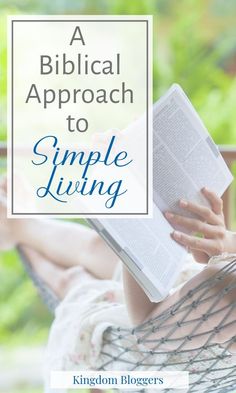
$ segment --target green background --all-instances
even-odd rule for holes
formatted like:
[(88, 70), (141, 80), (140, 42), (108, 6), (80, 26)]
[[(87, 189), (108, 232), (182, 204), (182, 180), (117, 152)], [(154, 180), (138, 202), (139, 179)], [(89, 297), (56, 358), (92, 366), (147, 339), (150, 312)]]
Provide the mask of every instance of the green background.
[[(154, 56), (153, 60), (154, 94), (154, 101), (174, 82), (181, 84), (195, 106), (217, 144), (236, 144), (236, 1), (232, 0), (179, 0), (84, 0), (70, 0), (38, 1), (34, 0), (4, 1), (0, 0), (0, 94), (0, 141), (6, 141), (7, 50), (6, 21), (7, 15), (16, 14), (148, 14), (154, 15)], [(37, 346), (45, 344), (52, 317), (40, 300), (34, 287), (24, 272), (17, 255), (14, 251), (0, 253), (0, 357), (4, 355), (5, 350), (14, 352), (16, 348)], [(16, 386), (13, 392), (38, 392), (43, 390), (39, 387)], [(4, 171), (5, 161), (1, 160), (1, 171)]]

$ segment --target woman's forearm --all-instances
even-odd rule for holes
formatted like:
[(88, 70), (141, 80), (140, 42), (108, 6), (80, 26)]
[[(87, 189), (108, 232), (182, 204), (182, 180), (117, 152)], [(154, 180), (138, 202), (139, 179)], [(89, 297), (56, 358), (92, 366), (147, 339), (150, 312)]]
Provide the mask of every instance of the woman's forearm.
[(125, 298), (126, 303), (128, 311), (131, 321), (134, 325), (141, 323), (146, 317), (146, 316), (150, 314), (156, 305), (156, 304), (151, 302), (143, 290), (132, 276), (123, 264), (123, 278)]
[(77, 229), (74, 224), (68, 223), (64, 221), (41, 219), (28, 219), (24, 220), (17, 220), (14, 229), (14, 235), (16, 239), (16, 243), (22, 245), (26, 245), (42, 253), (51, 260), (63, 265), (64, 265), (66, 259), (68, 266), (75, 265), (78, 258), (78, 249), (82, 243), (86, 248), (86, 245), (90, 239), (90, 235), (89, 233), (84, 236), (84, 232)]
[(36, 219), (27, 219), (25, 220), (16, 220), (15, 225), (13, 230), (16, 243), (20, 245), (25, 245), (43, 254), (46, 258), (63, 267), (69, 267), (77, 265), (83, 266), (90, 272), (99, 278), (111, 278), (118, 259), (112, 251), (96, 233), (96, 232), (82, 225), (65, 221), (45, 219), (40, 220)]
[[(209, 265), (169, 296), (153, 308), (151, 314), (147, 316), (146, 320), (156, 318), (161, 328), (153, 333), (149, 338), (154, 341), (149, 343), (151, 347), (156, 345), (155, 340), (159, 340), (163, 337), (169, 337), (164, 345), (160, 348), (168, 350), (177, 350), (185, 340), (184, 346), (180, 349), (194, 349), (204, 345), (211, 338), (211, 343), (221, 344), (232, 338), (235, 334), (236, 322), (234, 310), (234, 306), (236, 295), (236, 290), (234, 286), (236, 275), (233, 269), (227, 273), (228, 269), (225, 267), (232, 262), (223, 260), (217, 264)], [(212, 278), (216, 275), (220, 275), (221, 271), (222, 280), (215, 280), (215, 285), (204, 286), (200, 287), (201, 284)], [(166, 312), (169, 310), (181, 300), (183, 300), (182, 307), (179, 303), (178, 312), (172, 314)], [(230, 346), (230, 350), (236, 352), (236, 344)], [(157, 318), (163, 313), (165, 313), (166, 319)], [(193, 292), (191, 297), (186, 296), (190, 290)], [(189, 336), (192, 338), (189, 341), (184, 339)], [(207, 315), (207, 318), (201, 321), (201, 318)], [(220, 328), (214, 332), (214, 328)], [(226, 292), (223, 290), (229, 288)], [(196, 306), (192, 307), (195, 302)], [(225, 269), (224, 273), (221, 269)], [(176, 325), (175, 329), (172, 328)]]

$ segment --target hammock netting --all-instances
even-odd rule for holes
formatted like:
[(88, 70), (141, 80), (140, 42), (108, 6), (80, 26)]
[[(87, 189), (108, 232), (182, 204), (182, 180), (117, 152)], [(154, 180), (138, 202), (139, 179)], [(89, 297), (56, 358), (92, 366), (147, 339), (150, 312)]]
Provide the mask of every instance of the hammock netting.
[[(236, 271), (236, 259), (235, 259), (209, 278), (191, 290), (170, 308), (153, 318), (131, 329), (120, 326), (108, 328), (104, 335), (104, 341), (101, 356), (101, 362), (98, 366), (98, 370), (144, 370), (155, 371), (159, 370), (166, 371), (189, 371), (190, 379), (189, 393), (200, 392), (214, 392), (223, 393), (236, 391), (236, 362), (231, 350), (232, 346), (236, 347), (236, 328), (235, 336), (231, 336), (223, 345), (215, 344), (214, 337), (223, 331), (235, 325), (236, 321), (235, 313), (236, 301), (230, 296), (236, 288), (236, 279), (232, 280)], [(59, 302), (54, 293), (50, 291), (34, 272), (20, 250), (25, 268), (37, 287), (46, 304), (53, 311)], [(217, 315), (221, 316), (216, 326), (207, 325), (207, 320)], [(221, 301), (226, 295), (232, 300), (220, 308)], [(196, 339), (203, 344), (193, 348), (189, 344)], [(212, 296), (211, 288), (220, 283), (219, 290)], [(196, 313), (197, 308), (205, 305), (204, 314)], [(189, 334), (185, 337), (181, 332), (187, 325)], [(148, 390), (139, 388), (137, 392), (144, 392)], [(164, 392), (173, 392), (173, 389), (165, 389)], [(203, 329), (205, 324), (207, 328)]]

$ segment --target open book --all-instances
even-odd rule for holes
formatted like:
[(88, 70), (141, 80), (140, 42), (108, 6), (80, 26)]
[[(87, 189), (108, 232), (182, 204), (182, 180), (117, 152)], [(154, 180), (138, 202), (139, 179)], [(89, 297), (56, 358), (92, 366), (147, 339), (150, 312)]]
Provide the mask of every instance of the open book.
[(167, 210), (184, 215), (187, 213), (179, 208), (179, 200), (182, 198), (206, 205), (207, 201), (203, 197), (200, 190), (204, 187), (214, 190), (220, 197), (231, 182), (233, 178), (218, 149), (206, 129), (200, 118), (187, 97), (179, 85), (174, 84), (160, 100), (154, 104), (153, 113), (153, 219), (139, 219), (135, 218), (123, 219), (92, 219), (88, 220), (92, 225), (118, 255), (152, 301), (159, 301), (167, 296), (177, 277), (180, 272), (187, 253), (186, 249), (175, 242), (170, 236), (174, 229), (162, 214)]

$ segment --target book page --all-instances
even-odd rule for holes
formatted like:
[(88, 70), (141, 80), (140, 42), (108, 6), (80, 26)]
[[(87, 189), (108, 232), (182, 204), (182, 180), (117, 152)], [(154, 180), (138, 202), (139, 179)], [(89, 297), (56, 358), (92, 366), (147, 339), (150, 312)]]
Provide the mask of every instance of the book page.
[(183, 91), (178, 85), (173, 85), (169, 91), (154, 106), (153, 114), (154, 140), (154, 163), (153, 168), (154, 190), (154, 201), (162, 211), (170, 210), (176, 213), (190, 216), (192, 215), (179, 208), (179, 200), (182, 198), (196, 202), (204, 205), (208, 205), (208, 203), (201, 193), (201, 188), (206, 187), (216, 192), (217, 195), (221, 196), (231, 182), (233, 178), (222, 157), (217, 147), (204, 126), (201, 120)]
[[(101, 220), (106, 232), (104, 235), (105, 239), (110, 237), (115, 240), (117, 247), (124, 250), (131, 255), (134, 262), (141, 271), (149, 271), (155, 278), (157, 284), (159, 280), (165, 286), (171, 285), (176, 276), (176, 273), (181, 266), (180, 262), (187, 253), (185, 249), (177, 243), (171, 238), (171, 234), (174, 230), (165, 218), (157, 206), (153, 206), (153, 219), (107, 219)], [(172, 275), (173, 279), (170, 279)]]
[(192, 215), (179, 208), (179, 199), (184, 198), (204, 205), (208, 205), (201, 192), (202, 187), (208, 187), (221, 196), (232, 180), (232, 176), (220, 154), (218, 149), (182, 89), (177, 85), (173, 85), (163, 97), (153, 107), (153, 203), (153, 219), (108, 219), (96, 220), (101, 226), (97, 228), (102, 237), (108, 242), (125, 263), (124, 253), (129, 256), (131, 262), (129, 268), (136, 278), (139, 276), (139, 281), (146, 291), (148, 278), (149, 293), (145, 291), (152, 300), (160, 301), (160, 296), (165, 297), (175, 281), (181, 269), (187, 253), (186, 249), (173, 240), (171, 236), (173, 228), (162, 214), (167, 210), (184, 215)]

